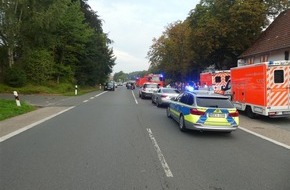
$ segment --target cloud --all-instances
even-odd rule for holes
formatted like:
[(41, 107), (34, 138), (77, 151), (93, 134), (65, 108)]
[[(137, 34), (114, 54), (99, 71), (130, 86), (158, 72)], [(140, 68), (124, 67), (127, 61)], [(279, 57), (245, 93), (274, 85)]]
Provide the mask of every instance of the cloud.
[(189, 11), (195, 7), (199, 0), (152, 0), (89, 0), (88, 3), (94, 11), (96, 11), (99, 18), (103, 20), (103, 29), (105, 33), (108, 33), (109, 38), (115, 42), (112, 45), (115, 54), (117, 58), (116, 63), (113, 69), (116, 72), (122, 71), (126, 73), (137, 71), (146, 70), (150, 67), (147, 58), (146, 60), (147, 53), (152, 43), (152, 39), (160, 37), (165, 30), (165, 27), (178, 20), (185, 20), (188, 15)]
[(122, 64), (117, 64), (115, 67), (116, 72), (123, 71), (124, 73), (124, 67), (127, 69), (125, 70), (136, 71), (148, 70), (149, 66), (150, 65), (146, 62), (147, 61), (138, 57), (136, 57), (130, 54), (127, 53), (129, 52), (126, 52), (118, 50), (114, 50), (114, 54), (117, 58), (117, 62), (124, 63)]

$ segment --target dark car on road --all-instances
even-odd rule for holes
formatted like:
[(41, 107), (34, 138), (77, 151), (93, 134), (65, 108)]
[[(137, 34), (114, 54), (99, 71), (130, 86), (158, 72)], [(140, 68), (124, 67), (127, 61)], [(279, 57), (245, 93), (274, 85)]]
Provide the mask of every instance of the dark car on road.
[(104, 91), (114, 91), (115, 90), (115, 86), (113, 82), (109, 82), (105, 83), (104, 87)]

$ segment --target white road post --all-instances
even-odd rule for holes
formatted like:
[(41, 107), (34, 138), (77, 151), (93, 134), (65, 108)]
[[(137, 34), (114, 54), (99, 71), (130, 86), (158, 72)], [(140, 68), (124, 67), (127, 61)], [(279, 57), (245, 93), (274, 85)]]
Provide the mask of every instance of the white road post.
[(16, 104), (17, 106), (21, 106), (21, 105), (17, 91), (14, 91), (13, 93), (15, 97)]
[(100, 91), (102, 87), (100, 83), (99, 86)]
[(78, 87), (79, 86), (75, 85), (75, 95), (79, 94), (78, 93), (77, 91)]

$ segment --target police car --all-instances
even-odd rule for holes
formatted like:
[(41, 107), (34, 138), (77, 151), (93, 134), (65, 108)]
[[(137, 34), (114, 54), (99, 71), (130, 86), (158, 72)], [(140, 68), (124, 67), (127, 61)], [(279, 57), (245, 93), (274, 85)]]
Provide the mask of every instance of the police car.
[(203, 131), (220, 131), (229, 133), (237, 129), (239, 125), (239, 114), (237, 110), (226, 96), (215, 94), (210, 91), (203, 91), (196, 90), (192, 91), (186, 91), (180, 94), (176, 98), (172, 98), (166, 111), (167, 117), (172, 118), (179, 123), (179, 127), (181, 131), (185, 131), (188, 129)]

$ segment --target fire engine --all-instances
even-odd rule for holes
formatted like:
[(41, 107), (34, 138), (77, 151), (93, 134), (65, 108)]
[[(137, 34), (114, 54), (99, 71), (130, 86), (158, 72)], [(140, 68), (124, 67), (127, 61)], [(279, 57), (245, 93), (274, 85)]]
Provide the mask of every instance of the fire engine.
[(144, 86), (142, 85), (146, 82), (150, 82), (159, 84), (160, 87), (163, 87), (164, 85), (164, 78), (162, 74), (148, 74), (148, 75), (136, 79), (136, 86), (139, 87)]
[(207, 86), (208, 87), (212, 87), (215, 93), (222, 94), (224, 94), (224, 92), (221, 88), (226, 85), (227, 82), (230, 78), (230, 70), (223, 70), (221, 71), (217, 71), (200, 73), (200, 83), (201, 87)]
[(223, 89), (226, 94), (230, 95), (233, 103), (238, 110), (245, 111), (250, 118), (254, 118), (258, 115), (262, 115), (272, 117), (286, 117), (290, 116), (290, 60), (284, 60), (282, 61), (273, 61), (254, 64), (232, 68), (230, 70), (231, 78)]

